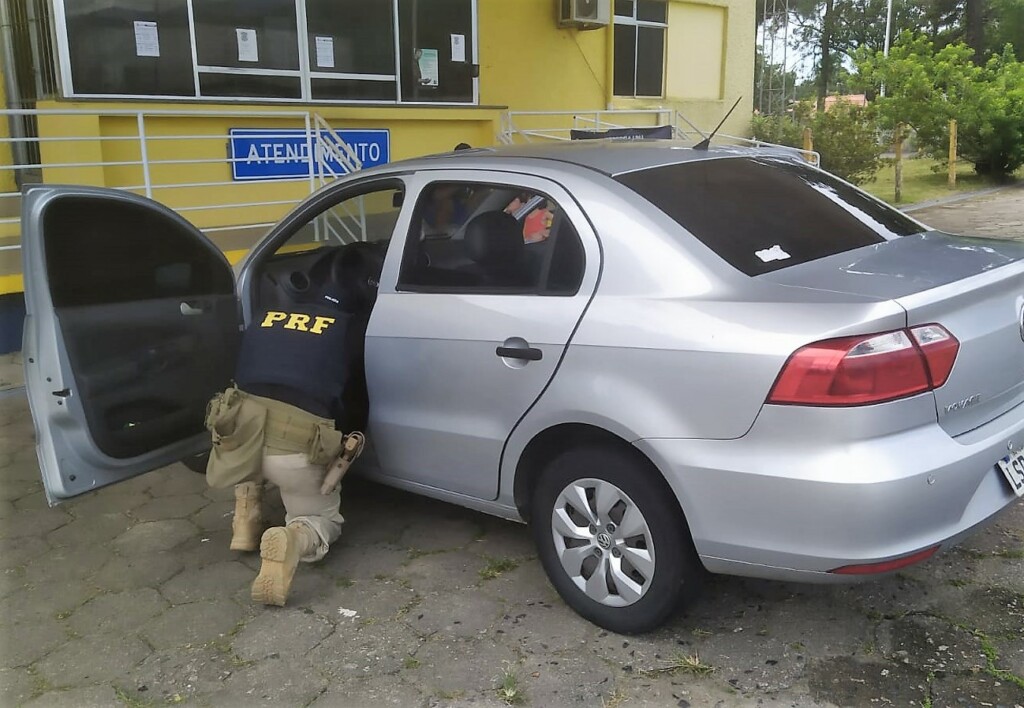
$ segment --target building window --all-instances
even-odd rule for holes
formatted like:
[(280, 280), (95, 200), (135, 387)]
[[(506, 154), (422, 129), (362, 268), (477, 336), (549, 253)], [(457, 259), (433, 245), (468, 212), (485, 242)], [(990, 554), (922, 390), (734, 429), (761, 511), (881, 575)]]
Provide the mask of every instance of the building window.
[(668, 4), (663, 0), (615, 0), (614, 33), (614, 80), (613, 91), (615, 96), (644, 97), (662, 97), (664, 93), (664, 73)]
[(155, 0), (103, 0), (102, 7), (77, 0), (56, 0), (55, 24), (65, 97), (120, 97), (398, 103), (475, 103), (477, 99), (476, 42), (477, 0)]

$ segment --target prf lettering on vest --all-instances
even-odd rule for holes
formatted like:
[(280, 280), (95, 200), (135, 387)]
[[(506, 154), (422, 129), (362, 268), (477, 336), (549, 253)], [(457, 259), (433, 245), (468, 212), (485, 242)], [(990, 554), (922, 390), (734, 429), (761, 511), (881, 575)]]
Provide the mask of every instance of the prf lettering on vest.
[[(311, 316), (299, 313), (289, 313), (274, 311), (268, 311), (260, 327), (268, 328), (282, 322), (286, 323), (282, 326), (286, 329), (312, 333), (318, 335), (322, 334), (331, 324), (335, 323), (336, 319), (331, 317)], [(309, 325), (312, 319), (312, 326)]]

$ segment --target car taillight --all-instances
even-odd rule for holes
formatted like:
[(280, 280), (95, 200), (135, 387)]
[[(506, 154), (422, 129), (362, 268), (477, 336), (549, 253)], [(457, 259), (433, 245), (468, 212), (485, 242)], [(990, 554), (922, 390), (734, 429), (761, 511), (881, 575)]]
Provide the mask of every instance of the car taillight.
[(948, 379), (959, 349), (959, 341), (939, 324), (929, 324), (903, 330), (827, 340), (803, 347), (790, 356), (767, 399), (767, 403), (819, 406), (853, 406), (880, 403), (918, 394), (941, 387)]

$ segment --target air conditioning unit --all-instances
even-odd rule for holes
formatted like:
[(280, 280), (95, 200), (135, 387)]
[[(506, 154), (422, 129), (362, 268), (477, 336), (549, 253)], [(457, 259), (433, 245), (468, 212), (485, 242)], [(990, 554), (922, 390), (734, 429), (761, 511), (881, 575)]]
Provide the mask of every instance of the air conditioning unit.
[(611, 0), (559, 0), (559, 27), (573, 27), (584, 30), (604, 27), (610, 25), (610, 6)]

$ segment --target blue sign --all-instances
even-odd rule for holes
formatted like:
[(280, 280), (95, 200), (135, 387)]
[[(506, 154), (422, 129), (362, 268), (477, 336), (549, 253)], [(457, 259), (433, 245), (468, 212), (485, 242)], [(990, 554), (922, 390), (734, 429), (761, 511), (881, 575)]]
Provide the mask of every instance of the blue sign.
[[(310, 144), (317, 159), (312, 168), (314, 175), (334, 176), (348, 173), (349, 169), (339, 161), (330, 146), (341, 140), (352, 150), (364, 169), (390, 162), (390, 135), (388, 130), (361, 130), (311, 131), (311, 135), (302, 129), (247, 129), (230, 129), (230, 155), (233, 179), (239, 181), (308, 179), (310, 174)], [(338, 150), (344, 152), (344, 147), (339, 145)]]

